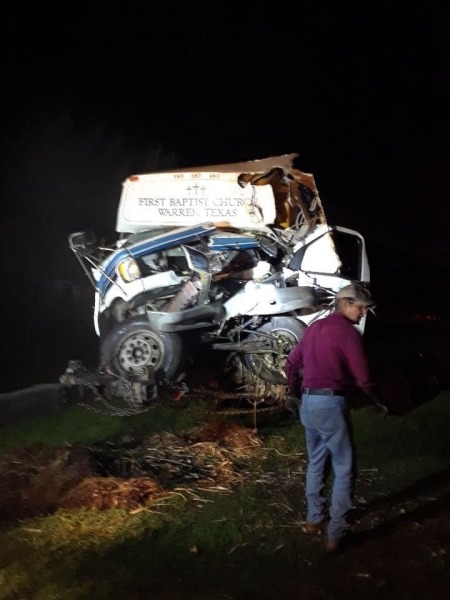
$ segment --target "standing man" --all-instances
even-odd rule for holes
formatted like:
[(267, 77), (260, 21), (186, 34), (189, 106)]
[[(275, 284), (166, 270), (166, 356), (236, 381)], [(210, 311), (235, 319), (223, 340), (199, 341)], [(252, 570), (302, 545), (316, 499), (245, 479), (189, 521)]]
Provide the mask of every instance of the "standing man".
[[(371, 378), (361, 334), (355, 326), (374, 304), (368, 291), (356, 284), (349, 284), (336, 293), (334, 312), (327, 317), (314, 322), (306, 329), (303, 337), (288, 355), (285, 369), (289, 387), (296, 390), (302, 380), (300, 419), (305, 429), (308, 462), (306, 480), (307, 517), (306, 533), (327, 533), (326, 552), (332, 553), (337, 551), (349, 528), (347, 517), (352, 505), (354, 451), (350, 431), (349, 410), (347, 406), (347, 395), (357, 387), (381, 410), (387, 415), (387, 407), (378, 403), (375, 393), (375, 386)], [(331, 503), (328, 512), (323, 494), (328, 459), (330, 459), (334, 475)]]

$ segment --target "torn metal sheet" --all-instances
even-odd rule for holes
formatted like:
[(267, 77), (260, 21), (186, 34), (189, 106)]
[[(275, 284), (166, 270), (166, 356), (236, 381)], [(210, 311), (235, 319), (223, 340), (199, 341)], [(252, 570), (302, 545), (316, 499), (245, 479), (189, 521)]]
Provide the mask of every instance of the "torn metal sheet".
[(326, 221), (322, 205), (313, 176), (294, 168), (293, 163), (298, 154), (290, 154), (252, 161), (199, 167), (129, 176), (123, 183), (116, 225), (118, 233), (135, 233), (157, 227), (194, 225), (203, 222), (213, 223), (217, 227), (236, 227), (242, 229), (257, 229), (271, 225), (287, 227), (299, 221), (305, 225), (306, 231)]

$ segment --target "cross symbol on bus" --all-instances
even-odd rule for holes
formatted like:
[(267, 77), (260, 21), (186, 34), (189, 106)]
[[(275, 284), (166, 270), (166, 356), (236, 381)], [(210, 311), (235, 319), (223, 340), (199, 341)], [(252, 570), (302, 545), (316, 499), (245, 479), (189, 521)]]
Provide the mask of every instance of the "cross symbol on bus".
[(197, 196), (199, 190), (203, 192), (204, 195), (205, 191), (205, 186), (199, 186), (198, 184), (194, 184), (191, 188), (191, 186), (189, 186), (186, 188), (188, 192), (192, 191), (192, 190), (194, 191), (194, 195)]

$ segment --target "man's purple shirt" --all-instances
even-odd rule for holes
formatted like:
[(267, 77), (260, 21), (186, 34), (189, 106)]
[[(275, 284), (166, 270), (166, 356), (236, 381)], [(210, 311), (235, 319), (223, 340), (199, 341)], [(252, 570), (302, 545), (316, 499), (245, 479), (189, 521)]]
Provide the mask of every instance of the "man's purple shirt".
[(335, 312), (329, 316), (312, 323), (305, 331), (302, 339), (293, 349), (288, 356), (285, 370), (290, 388), (297, 391), (298, 381), (302, 376), (302, 386), (315, 389), (324, 388), (347, 391), (357, 386), (371, 398), (374, 393), (374, 387), (361, 334), (350, 320), (343, 313)]

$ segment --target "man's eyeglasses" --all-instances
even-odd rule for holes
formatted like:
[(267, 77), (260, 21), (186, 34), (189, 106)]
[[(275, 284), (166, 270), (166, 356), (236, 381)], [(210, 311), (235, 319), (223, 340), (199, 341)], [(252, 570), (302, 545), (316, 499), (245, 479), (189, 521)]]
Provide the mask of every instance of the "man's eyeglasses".
[(366, 312), (369, 311), (375, 314), (375, 305), (371, 305), (369, 306), (353, 300), (349, 300), (349, 303), (354, 305), (363, 310)]

